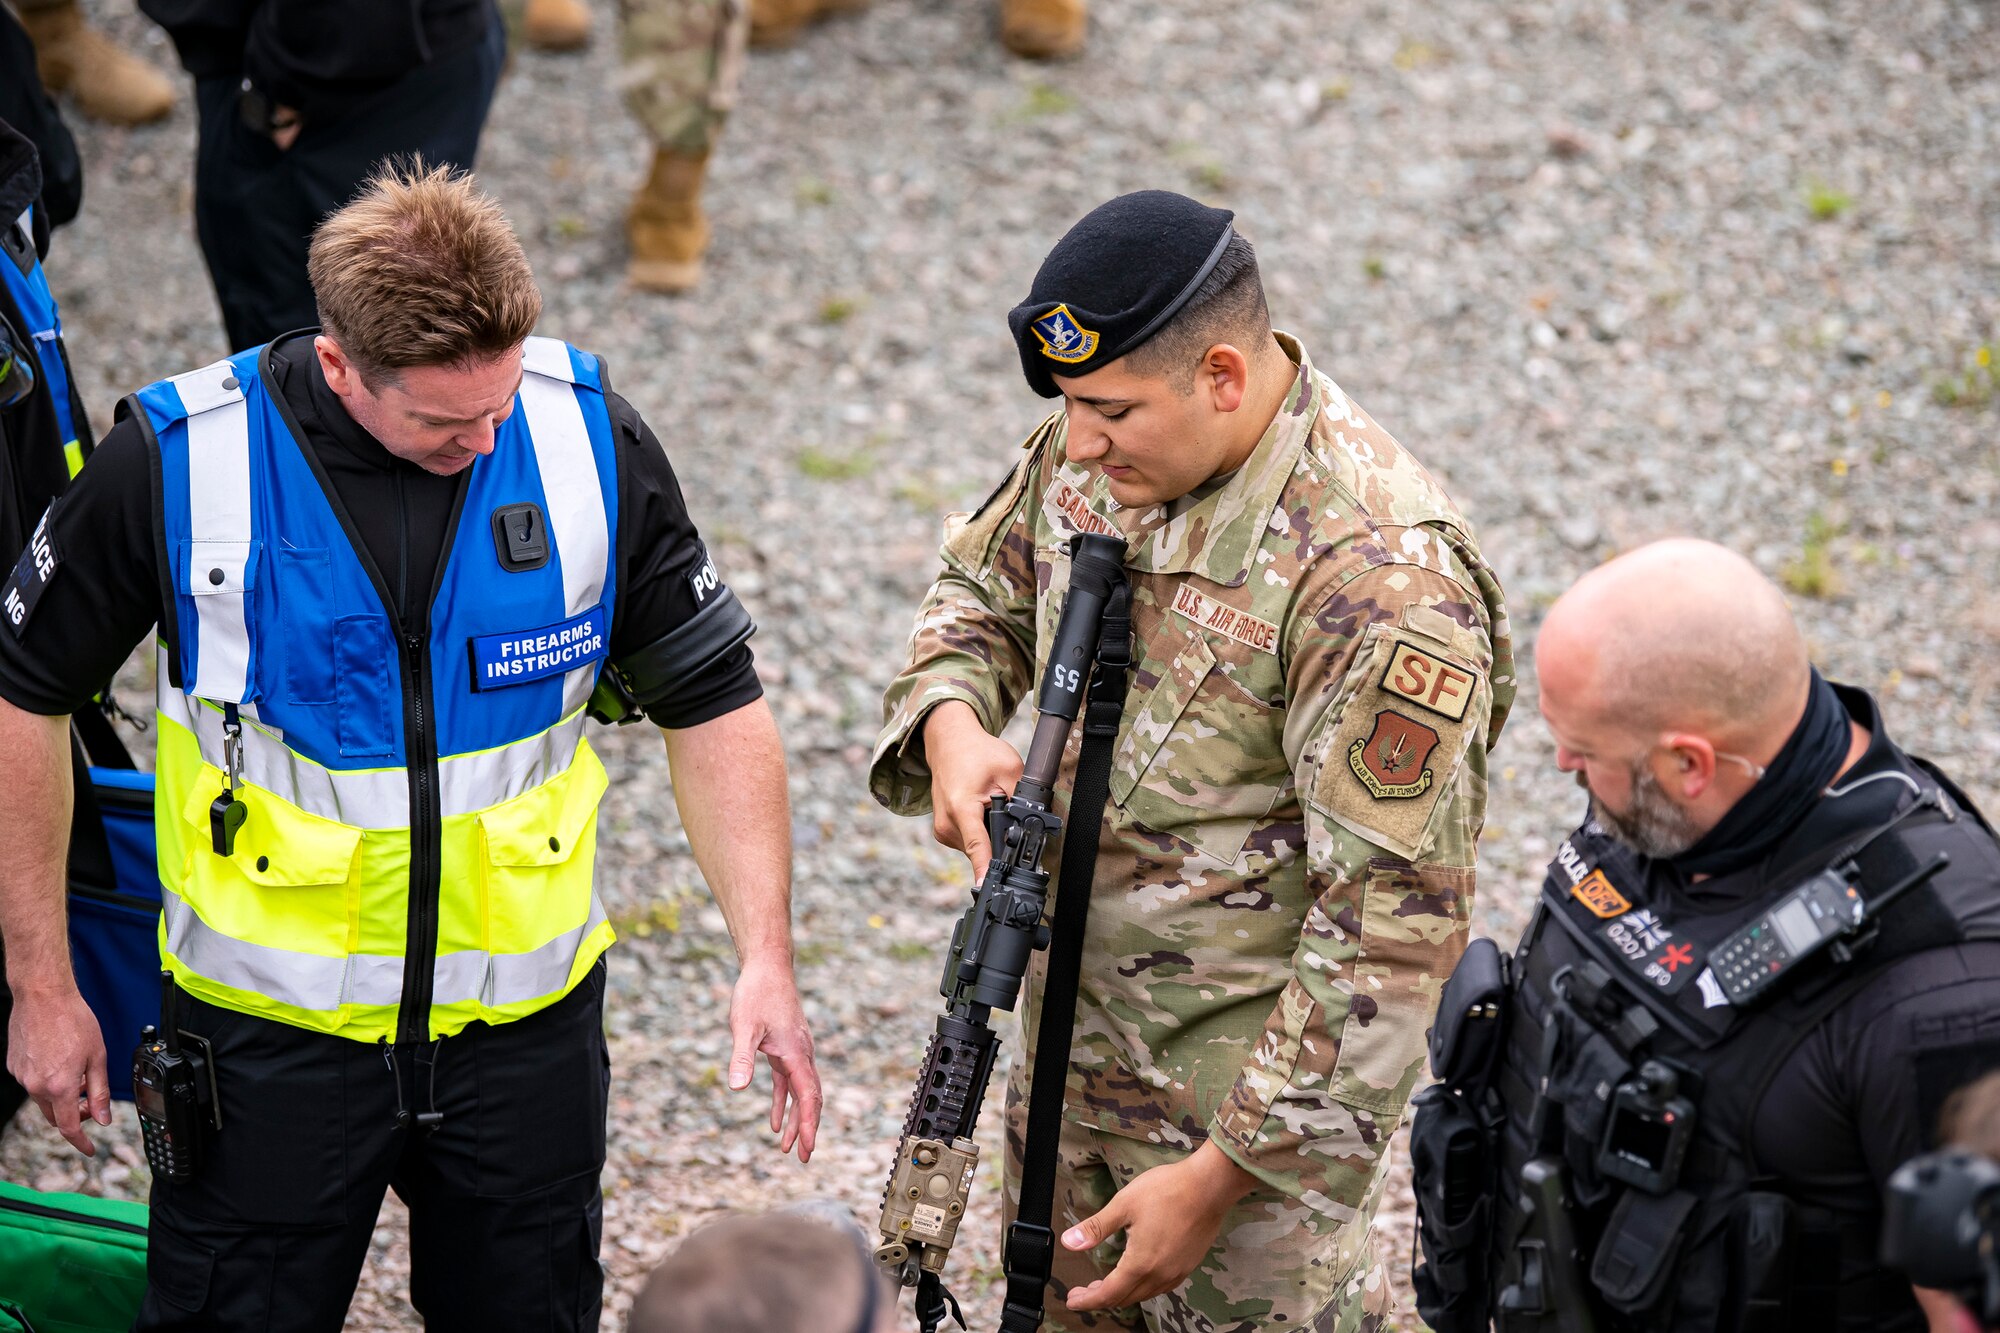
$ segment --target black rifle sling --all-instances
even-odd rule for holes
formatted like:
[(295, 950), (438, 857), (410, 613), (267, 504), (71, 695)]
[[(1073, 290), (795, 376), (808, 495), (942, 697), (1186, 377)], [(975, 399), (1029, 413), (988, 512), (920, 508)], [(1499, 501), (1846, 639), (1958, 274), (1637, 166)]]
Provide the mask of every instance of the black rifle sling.
[(1115, 584), (1102, 621), (1087, 700), (1078, 765), (1066, 827), (1033, 1067), (1022, 1168), (1020, 1205), (1005, 1244), (1006, 1299), (1001, 1318), (1001, 1333), (1035, 1333), (1040, 1327), (1056, 1241), (1051, 1226), (1057, 1161), (1090, 894), (1109, 791), (1109, 776), (1124, 703), (1130, 660), (1130, 586), (1122, 580)]

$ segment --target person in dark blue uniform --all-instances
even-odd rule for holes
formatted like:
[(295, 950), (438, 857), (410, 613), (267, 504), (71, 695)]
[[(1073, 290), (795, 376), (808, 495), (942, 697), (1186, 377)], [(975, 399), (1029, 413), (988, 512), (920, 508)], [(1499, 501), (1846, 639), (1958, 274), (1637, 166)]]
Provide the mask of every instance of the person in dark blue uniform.
[(429, 164), (471, 169), (505, 56), (505, 33), (491, 0), (345, 0), (338, 5), (295, 0), (140, 0), (140, 9), (167, 30), (195, 84), (199, 129), (195, 182), (196, 232), (214, 283), (231, 350), (246, 348), (318, 323), (306, 266), (308, 239), (321, 219), (346, 203), (385, 157), (419, 155)]

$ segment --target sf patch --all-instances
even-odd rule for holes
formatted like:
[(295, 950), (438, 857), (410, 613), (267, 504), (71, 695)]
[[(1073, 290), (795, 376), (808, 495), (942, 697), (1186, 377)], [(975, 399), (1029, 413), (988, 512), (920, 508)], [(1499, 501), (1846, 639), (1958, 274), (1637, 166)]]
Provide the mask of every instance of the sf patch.
[(24, 637), (26, 623), (61, 565), (61, 557), (50, 529), (50, 517), (54, 508), (53, 503), (44, 512), (0, 594), (0, 610), (17, 640)]
[[(1320, 747), (1309, 801), (1314, 808), (1364, 839), (1414, 861), (1441, 834), (1431, 826), (1447, 794), (1459, 791), (1459, 773), (1469, 747), (1483, 740), (1487, 715), (1487, 687), (1482, 673), (1432, 638), (1385, 620), (1370, 627), (1342, 685), (1347, 694), (1328, 711), (1335, 721)], [(1392, 667), (1414, 661), (1411, 651), (1463, 675), (1465, 700), (1455, 704), (1456, 717), (1447, 708), (1426, 709), (1394, 683), (1417, 689), (1413, 679), (1399, 680)], [(1425, 694), (1437, 683), (1427, 668)], [(1438, 704), (1449, 704), (1449, 690), (1439, 691)]]
[(1376, 799), (1412, 799), (1429, 790), (1436, 775), (1426, 763), (1440, 740), (1437, 731), (1394, 710), (1384, 709), (1375, 713), (1375, 725), (1370, 735), (1353, 743), (1348, 750), (1348, 765)]
[(1401, 642), (1396, 645), (1382, 679), (1382, 688), (1427, 710), (1457, 721), (1463, 718), (1475, 690), (1476, 678), (1470, 670), (1457, 666), (1408, 642)]
[(1062, 363), (1073, 364), (1087, 360), (1097, 350), (1100, 340), (1099, 333), (1082, 327), (1064, 305), (1059, 305), (1045, 315), (1033, 321), (1030, 326), (1040, 343), (1044, 356)]

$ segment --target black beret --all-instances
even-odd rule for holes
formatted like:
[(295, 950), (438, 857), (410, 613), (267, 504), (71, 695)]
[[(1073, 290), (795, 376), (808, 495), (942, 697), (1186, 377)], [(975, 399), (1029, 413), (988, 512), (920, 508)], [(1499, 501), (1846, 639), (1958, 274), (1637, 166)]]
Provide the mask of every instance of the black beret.
[(1028, 299), (1008, 313), (1028, 384), (1044, 398), (1059, 396), (1053, 375), (1080, 376), (1097, 370), (1134, 350), (1166, 325), (1212, 272), (1232, 235), (1232, 214), (1172, 192), (1152, 190), (1123, 195), (1097, 207), (1075, 224), (1048, 254), (1035, 276)]

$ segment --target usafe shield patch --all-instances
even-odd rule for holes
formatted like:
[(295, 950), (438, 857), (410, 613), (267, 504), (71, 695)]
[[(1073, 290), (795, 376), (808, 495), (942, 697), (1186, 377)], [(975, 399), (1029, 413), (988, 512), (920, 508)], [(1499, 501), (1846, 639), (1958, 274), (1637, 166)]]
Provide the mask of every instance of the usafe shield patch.
[(1429, 790), (1436, 775), (1426, 763), (1439, 742), (1437, 731), (1394, 710), (1386, 709), (1376, 712), (1374, 728), (1368, 737), (1356, 741), (1347, 749), (1349, 766), (1375, 799), (1413, 799)]
[(1572, 887), (1571, 894), (1596, 916), (1602, 919), (1611, 919), (1627, 913), (1632, 905), (1617, 888), (1611, 884), (1602, 868), (1592, 870)]
[(602, 604), (565, 621), (534, 629), (479, 636), (469, 640), (473, 688), (477, 691), (515, 686), (562, 674), (604, 658), (608, 651), (608, 617)]
[(1200, 627), (1235, 640), (1259, 652), (1276, 653), (1278, 644), (1278, 627), (1270, 622), (1211, 599), (1184, 582), (1176, 591), (1173, 609)]
[(1044, 355), (1059, 362), (1073, 364), (1087, 360), (1099, 346), (1099, 333), (1082, 327), (1064, 305), (1058, 305), (1044, 316), (1032, 322), (1031, 327), (1041, 344)]
[[(1475, 670), (1433, 639), (1385, 622), (1373, 626), (1346, 681), (1352, 692), (1341, 704), (1331, 732), (1319, 749), (1310, 800), (1328, 817), (1398, 855), (1415, 859), (1428, 842), (1431, 821), (1445, 795), (1456, 790), (1467, 747), (1477, 741), (1486, 715), (1487, 687)], [(1390, 688), (1392, 664), (1408, 661), (1411, 648), (1469, 677), (1468, 696), (1456, 714), (1421, 708), (1402, 691)]]

